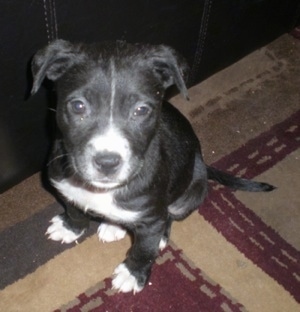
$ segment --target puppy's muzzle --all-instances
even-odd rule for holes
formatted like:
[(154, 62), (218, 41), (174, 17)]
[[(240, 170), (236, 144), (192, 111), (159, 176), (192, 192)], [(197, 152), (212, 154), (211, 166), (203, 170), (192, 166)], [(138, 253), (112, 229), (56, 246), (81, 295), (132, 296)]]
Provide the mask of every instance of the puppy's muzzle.
[(93, 160), (95, 168), (102, 174), (106, 176), (109, 176), (115, 174), (120, 167), (122, 162), (121, 157), (120, 155), (116, 153), (106, 152), (100, 152), (102, 153), (98, 153), (95, 155)]

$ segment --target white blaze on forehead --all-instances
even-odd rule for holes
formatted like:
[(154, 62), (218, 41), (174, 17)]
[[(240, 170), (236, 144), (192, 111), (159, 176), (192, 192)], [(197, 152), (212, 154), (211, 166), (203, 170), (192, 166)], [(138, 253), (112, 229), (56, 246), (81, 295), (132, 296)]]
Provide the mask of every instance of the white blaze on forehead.
[(110, 152), (117, 152), (122, 155), (127, 155), (129, 148), (129, 144), (125, 137), (121, 133), (118, 128), (114, 123), (113, 116), (114, 107), (115, 103), (116, 87), (116, 75), (115, 64), (112, 58), (110, 61), (111, 78), (110, 85), (110, 100), (109, 105), (110, 111), (109, 124), (106, 130), (103, 134), (99, 135), (95, 134), (95, 135), (90, 142), (97, 152), (107, 151)]
[(113, 121), (113, 111), (115, 99), (116, 87), (116, 75), (115, 66), (113, 60), (110, 61), (111, 69), (111, 91), (110, 108), (110, 121), (111, 125)]

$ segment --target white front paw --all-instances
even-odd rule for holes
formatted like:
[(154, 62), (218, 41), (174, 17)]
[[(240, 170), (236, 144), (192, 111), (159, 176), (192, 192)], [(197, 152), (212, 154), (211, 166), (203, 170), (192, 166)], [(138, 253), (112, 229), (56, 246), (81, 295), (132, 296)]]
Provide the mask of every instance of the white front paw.
[(58, 215), (54, 217), (49, 221), (52, 223), (48, 228), (45, 234), (46, 235), (48, 235), (48, 239), (50, 239), (56, 241), (61, 241), (61, 243), (71, 243), (77, 240), (84, 232), (83, 230), (80, 234), (77, 234), (72, 231), (64, 226), (63, 221), (60, 215)]
[(97, 231), (99, 239), (100, 240), (104, 242), (111, 242), (120, 240), (124, 238), (126, 234), (126, 230), (125, 230), (119, 226), (107, 223), (101, 223)]
[(114, 273), (114, 277), (112, 281), (113, 289), (117, 289), (119, 292), (123, 292), (125, 293), (133, 291), (134, 294), (141, 291), (144, 287), (139, 286), (136, 279), (133, 275), (132, 276), (124, 263), (122, 263), (115, 269)]

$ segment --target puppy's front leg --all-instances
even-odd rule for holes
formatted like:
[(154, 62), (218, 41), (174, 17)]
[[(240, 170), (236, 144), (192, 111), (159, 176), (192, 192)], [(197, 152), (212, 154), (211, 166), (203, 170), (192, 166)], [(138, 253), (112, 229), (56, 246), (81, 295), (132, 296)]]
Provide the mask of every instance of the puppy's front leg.
[(132, 247), (129, 251), (126, 260), (117, 267), (114, 272), (114, 277), (112, 283), (114, 289), (117, 289), (121, 292), (128, 292), (132, 291), (135, 293), (141, 291), (147, 282), (150, 275), (152, 266), (159, 252), (160, 241), (164, 235), (165, 225), (155, 223), (154, 225), (144, 224), (137, 227), (134, 234), (134, 243)]
[(57, 241), (61, 241), (61, 243), (71, 243), (77, 240), (81, 236), (82, 236), (88, 227), (89, 223), (89, 218), (84, 212), (80, 210), (71, 203), (69, 202), (65, 202), (65, 213), (61, 214), (54, 217), (50, 220), (51, 224), (46, 231), (46, 235), (48, 235), (48, 239), (51, 239)]

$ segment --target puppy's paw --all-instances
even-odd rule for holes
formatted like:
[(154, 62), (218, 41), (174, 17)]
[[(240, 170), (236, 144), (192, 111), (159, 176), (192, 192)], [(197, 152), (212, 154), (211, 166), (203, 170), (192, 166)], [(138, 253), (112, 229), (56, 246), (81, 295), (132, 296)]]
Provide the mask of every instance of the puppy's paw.
[(119, 292), (123, 292), (125, 293), (133, 291), (134, 294), (141, 291), (143, 287), (138, 285), (136, 278), (131, 274), (124, 263), (122, 263), (115, 269), (114, 273), (114, 277), (112, 281), (113, 289), (115, 289), (119, 291)]
[(52, 223), (48, 228), (45, 234), (46, 235), (47, 235), (49, 240), (50, 239), (56, 241), (61, 241), (61, 243), (71, 243), (77, 240), (84, 232), (83, 230), (80, 234), (79, 232), (79, 234), (72, 231), (72, 230), (65, 227), (64, 224), (62, 217), (59, 215), (57, 215), (50, 220), (50, 223)]
[(120, 240), (124, 238), (126, 234), (126, 230), (125, 230), (119, 226), (107, 223), (101, 223), (97, 230), (98, 236), (100, 241), (107, 242), (111, 242)]

